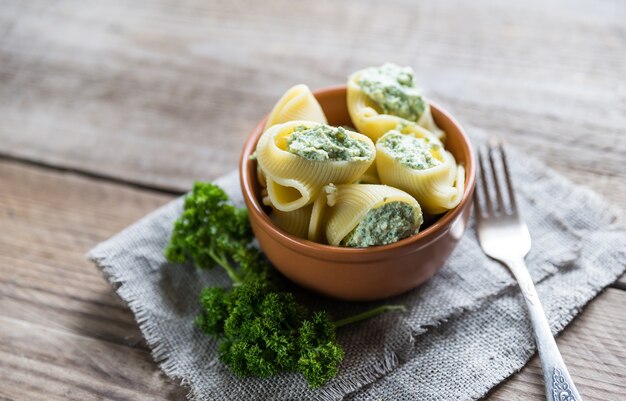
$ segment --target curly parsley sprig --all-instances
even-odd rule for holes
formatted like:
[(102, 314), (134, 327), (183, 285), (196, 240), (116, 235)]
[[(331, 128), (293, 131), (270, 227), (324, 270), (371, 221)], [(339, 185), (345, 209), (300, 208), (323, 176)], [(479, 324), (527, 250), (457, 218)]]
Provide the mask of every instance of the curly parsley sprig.
[(196, 317), (196, 325), (205, 333), (217, 339), (220, 359), (238, 376), (270, 377), (282, 371), (300, 372), (311, 387), (319, 387), (335, 376), (345, 353), (336, 339), (336, 328), (375, 316), (390, 310), (404, 310), (402, 305), (386, 305), (334, 322), (326, 311), (313, 312), (297, 302), (292, 293), (286, 291), (265, 256), (252, 245), (253, 235), (245, 208), (238, 208), (229, 203), (228, 195), (218, 186), (210, 183), (196, 183), (192, 191), (185, 199), (183, 214), (175, 223), (170, 242), (164, 253), (169, 261), (181, 263), (190, 262), (199, 268), (212, 268), (219, 265), (227, 272), (233, 283), (233, 288), (207, 287), (200, 292), (201, 313)]

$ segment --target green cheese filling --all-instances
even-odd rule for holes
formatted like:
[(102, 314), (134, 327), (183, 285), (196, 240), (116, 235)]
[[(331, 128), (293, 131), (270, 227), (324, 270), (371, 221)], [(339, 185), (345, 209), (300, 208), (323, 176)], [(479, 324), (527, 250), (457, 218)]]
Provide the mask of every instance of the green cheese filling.
[(385, 134), (378, 140), (377, 145), (381, 146), (390, 156), (403, 165), (415, 169), (422, 170), (434, 167), (443, 163), (432, 155), (432, 151), (442, 151), (442, 146), (438, 141), (427, 138), (418, 138), (411, 135), (405, 135), (396, 130), (391, 130)]
[(387, 203), (377, 208), (371, 210), (365, 215), (363, 219), (341, 242), (341, 246), (352, 247), (365, 247), (390, 244), (410, 236), (418, 232), (419, 228), (423, 221), (421, 214), (416, 216), (414, 208), (405, 202), (396, 201)]
[(341, 127), (334, 127), (322, 124), (311, 127), (302, 125), (295, 127), (294, 131), (287, 139), (287, 151), (300, 156), (308, 160), (317, 161), (343, 161), (366, 160), (371, 159), (373, 151), (367, 143), (354, 138), (349, 135), (347, 130)]
[(401, 67), (391, 63), (387, 63), (379, 67), (371, 67), (364, 70), (358, 77), (357, 83), (362, 89), (368, 97), (378, 105), (384, 114), (389, 114), (412, 121), (417, 122), (426, 108), (426, 101), (420, 88), (416, 86), (412, 69), (409, 67)]

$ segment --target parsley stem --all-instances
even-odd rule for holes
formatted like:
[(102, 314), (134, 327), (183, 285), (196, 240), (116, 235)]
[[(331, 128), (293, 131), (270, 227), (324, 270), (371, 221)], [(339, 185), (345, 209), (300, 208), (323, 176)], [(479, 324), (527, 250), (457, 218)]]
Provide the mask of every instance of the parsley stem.
[(226, 272), (233, 283), (233, 286), (239, 286), (242, 284), (243, 280), (237, 273), (233, 267), (223, 255), (219, 256), (215, 254), (211, 249), (209, 253), (212, 258), (221, 266), (223, 267)]
[(383, 305), (366, 311), (334, 322), (334, 326), (337, 328), (357, 322), (363, 320), (371, 318), (386, 312), (395, 310), (402, 311), (406, 311), (404, 305)]

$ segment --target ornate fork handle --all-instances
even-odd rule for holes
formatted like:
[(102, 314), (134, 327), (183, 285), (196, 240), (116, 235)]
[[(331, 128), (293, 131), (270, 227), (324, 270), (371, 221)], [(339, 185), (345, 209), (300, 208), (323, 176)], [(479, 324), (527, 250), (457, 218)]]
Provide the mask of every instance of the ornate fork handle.
[(520, 258), (504, 261), (517, 280), (526, 302), (530, 317), (543, 371), (546, 394), (547, 400), (558, 401), (583, 401), (577, 390), (564, 363), (553, 336), (551, 330), (530, 275), (523, 259)]

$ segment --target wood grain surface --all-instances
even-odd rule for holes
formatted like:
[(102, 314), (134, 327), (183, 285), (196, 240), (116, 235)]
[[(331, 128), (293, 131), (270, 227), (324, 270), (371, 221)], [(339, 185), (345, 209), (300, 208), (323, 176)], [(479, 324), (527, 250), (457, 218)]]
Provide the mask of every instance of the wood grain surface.
[(626, 203), (625, 137), (626, 115), (626, 5), (622, 0), (497, 2), (491, 1), (361, 1), (309, 0), (294, 2), (287, 0), (222, 2), (208, 1), (140, 0), (129, 6), (125, 0), (62, 0), (51, 3), (47, 0), (4, 0), (0, 17), (0, 100), (2, 153), (163, 187), (186, 190), (195, 179), (213, 178), (234, 168), (245, 136), (287, 88), (301, 81), (314, 88), (341, 83), (356, 69), (389, 61), (412, 65), (430, 97), (445, 106), (464, 123), (507, 138), (512, 143), (543, 160), (578, 183), (589, 186), (618, 203)]
[[(131, 313), (84, 255), (90, 248), (188, 188), (194, 180), (214, 178), (235, 168), (244, 138), (286, 88), (301, 82), (315, 88), (341, 83), (355, 69), (390, 61), (413, 66), (428, 95), (455, 115), (469, 129), (480, 129), (498, 136), (541, 160), (575, 182), (591, 188), (623, 208), (626, 199), (626, 1), (610, 0), (500, 2), (488, 0), (463, 1), (285, 0), (219, 2), (208, 0), (107, 0), (0, 0), (0, 400), (183, 400), (187, 391), (163, 376), (152, 360)], [(586, 400), (621, 400), (626, 392), (626, 276), (586, 308), (557, 341)], [(493, 391), (488, 400), (543, 400), (540, 365), (536, 357), (524, 369)]]
[(169, 201), (172, 197), (127, 188), (103, 182), (0, 161), (0, 187), (11, 191), (0, 191), (0, 400), (137, 400), (184, 399), (186, 391), (165, 378), (153, 362), (132, 314), (85, 255), (94, 243), (104, 240), (153, 209)]

